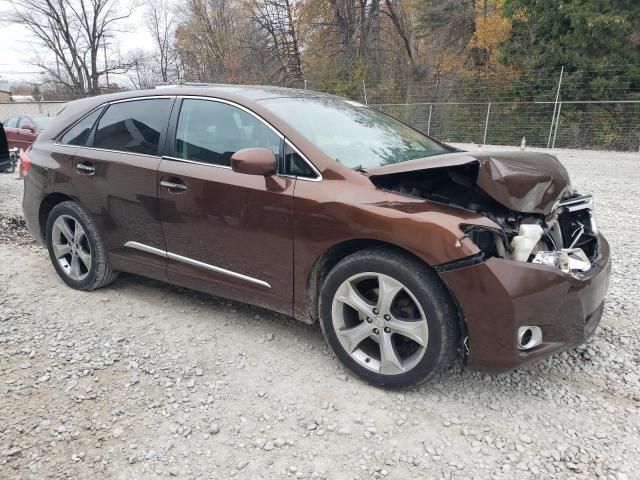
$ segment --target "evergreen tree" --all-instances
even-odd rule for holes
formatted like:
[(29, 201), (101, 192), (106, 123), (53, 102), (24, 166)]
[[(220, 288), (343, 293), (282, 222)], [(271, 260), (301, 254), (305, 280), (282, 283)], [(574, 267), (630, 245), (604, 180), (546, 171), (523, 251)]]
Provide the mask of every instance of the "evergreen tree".
[(522, 81), (516, 84), (522, 96), (532, 98), (549, 98), (554, 92), (553, 70), (559, 71), (561, 66), (565, 66), (562, 95), (566, 99), (615, 99), (627, 92), (640, 90), (640, 2), (636, 0), (506, 0), (505, 12), (512, 21), (512, 38), (502, 47), (502, 61), (507, 65), (521, 66)]

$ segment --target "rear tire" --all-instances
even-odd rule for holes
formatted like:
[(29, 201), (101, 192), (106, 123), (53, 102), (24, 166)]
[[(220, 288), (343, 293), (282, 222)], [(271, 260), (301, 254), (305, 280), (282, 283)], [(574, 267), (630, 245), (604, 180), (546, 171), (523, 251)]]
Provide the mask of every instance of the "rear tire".
[(320, 322), (325, 338), (339, 359), (355, 374), (369, 383), (391, 388), (404, 388), (424, 382), (440, 369), (447, 366), (456, 355), (459, 326), (458, 312), (447, 290), (435, 272), (416, 258), (399, 250), (376, 248), (357, 252), (345, 258), (330, 271), (322, 286), (319, 302)]
[(95, 224), (88, 213), (73, 201), (66, 201), (58, 204), (51, 210), (46, 223), (46, 242), (51, 260), (56, 271), (60, 277), (66, 284), (75, 289), (88, 291), (103, 287), (113, 282), (119, 274), (113, 271), (108, 260), (106, 249)]

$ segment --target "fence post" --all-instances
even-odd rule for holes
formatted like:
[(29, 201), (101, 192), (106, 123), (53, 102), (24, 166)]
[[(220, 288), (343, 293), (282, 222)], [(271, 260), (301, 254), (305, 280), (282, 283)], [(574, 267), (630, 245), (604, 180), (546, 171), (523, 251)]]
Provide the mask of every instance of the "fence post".
[(548, 139), (547, 148), (549, 148), (551, 142), (551, 138), (553, 131), (554, 127), (554, 123), (557, 109), (562, 80), (563, 78), (564, 66), (562, 66), (558, 85), (557, 91), (552, 118), (549, 135)]
[(430, 130), (432, 114), (432, 110), (433, 104), (430, 104), (429, 109), (429, 113), (427, 131), (427, 135), (430, 135)]
[(483, 145), (486, 145), (486, 140), (487, 136), (488, 126), (490, 116), (491, 106), (491, 102), (489, 102), (488, 105), (486, 117), (484, 133), (483, 140)]
[(304, 90), (307, 90), (307, 81), (308, 80), (304, 79)]
[(562, 105), (561, 101), (558, 106), (558, 110), (555, 124), (555, 128), (553, 137), (552, 148), (556, 149), (555, 148), (556, 139), (560, 117)]
[(367, 93), (366, 88), (366, 84), (364, 79), (362, 80), (364, 96), (365, 104), (368, 105)]

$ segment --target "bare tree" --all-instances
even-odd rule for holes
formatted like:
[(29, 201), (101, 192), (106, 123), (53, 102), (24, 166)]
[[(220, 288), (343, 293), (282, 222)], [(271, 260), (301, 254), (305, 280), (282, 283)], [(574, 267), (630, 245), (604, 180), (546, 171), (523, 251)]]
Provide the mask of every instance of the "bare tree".
[(147, 52), (141, 49), (135, 49), (127, 55), (127, 63), (131, 65), (127, 72), (126, 76), (136, 90), (150, 89), (155, 87), (159, 79), (158, 72), (155, 67), (157, 66), (153, 53)]
[(248, 6), (252, 20), (264, 35), (262, 40), (268, 52), (280, 65), (279, 71), (284, 73), (286, 84), (290, 86), (302, 86), (304, 81), (299, 40), (297, 34), (294, 17), (295, 17), (293, 0), (248, 0)]
[(343, 51), (350, 69), (354, 62), (367, 56), (368, 51), (371, 46), (370, 38), (372, 31), (380, 12), (380, 0), (330, 0), (329, 2), (334, 16), (334, 26), (341, 41)]
[(158, 53), (158, 58), (159, 70), (161, 81), (165, 83), (169, 81), (169, 72), (171, 64), (175, 58), (173, 44), (175, 29), (175, 19), (173, 15), (172, 6), (169, 0), (150, 0), (146, 7), (145, 23), (148, 30), (154, 39)]
[(208, 81), (225, 81), (227, 76), (227, 66), (232, 56), (236, 19), (240, 17), (235, 10), (234, 2), (230, 0), (187, 0), (184, 5), (184, 20), (176, 32), (176, 48), (179, 59), (185, 70), (184, 75), (187, 80)]
[(113, 35), (120, 21), (128, 17), (130, 12), (120, 13), (116, 0), (12, 0), (13, 11), (8, 14), (6, 19), (12, 22), (24, 25), (55, 58), (54, 64), (43, 61), (38, 62), (40, 67), (45, 69), (56, 81), (75, 91), (76, 95), (89, 94), (98, 94), (100, 90), (100, 77), (111, 72), (122, 71), (128, 67), (117, 61), (109, 66), (105, 60), (102, 65), (99, 59), (106, 40)]

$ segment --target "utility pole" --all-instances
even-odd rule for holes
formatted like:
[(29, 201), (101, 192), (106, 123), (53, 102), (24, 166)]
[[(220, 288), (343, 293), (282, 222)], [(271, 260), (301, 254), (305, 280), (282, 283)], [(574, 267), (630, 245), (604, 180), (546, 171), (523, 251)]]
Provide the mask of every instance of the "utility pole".
[(106, 84), (106, 93), (110, 93), (109, 80), (109, 74), (107, 58), (106, 40), (107, 39), (103, 38), (103, 44), (104, 60), (105, 64)]
[(547, 146), (548, 149), (550, 146), (556, 115), (558, 104), (560, 92), (563, 77), (564, 69), (564, 65), (561, 69), (560, 76), (557, 91), (554, 107), (550, 129)]

